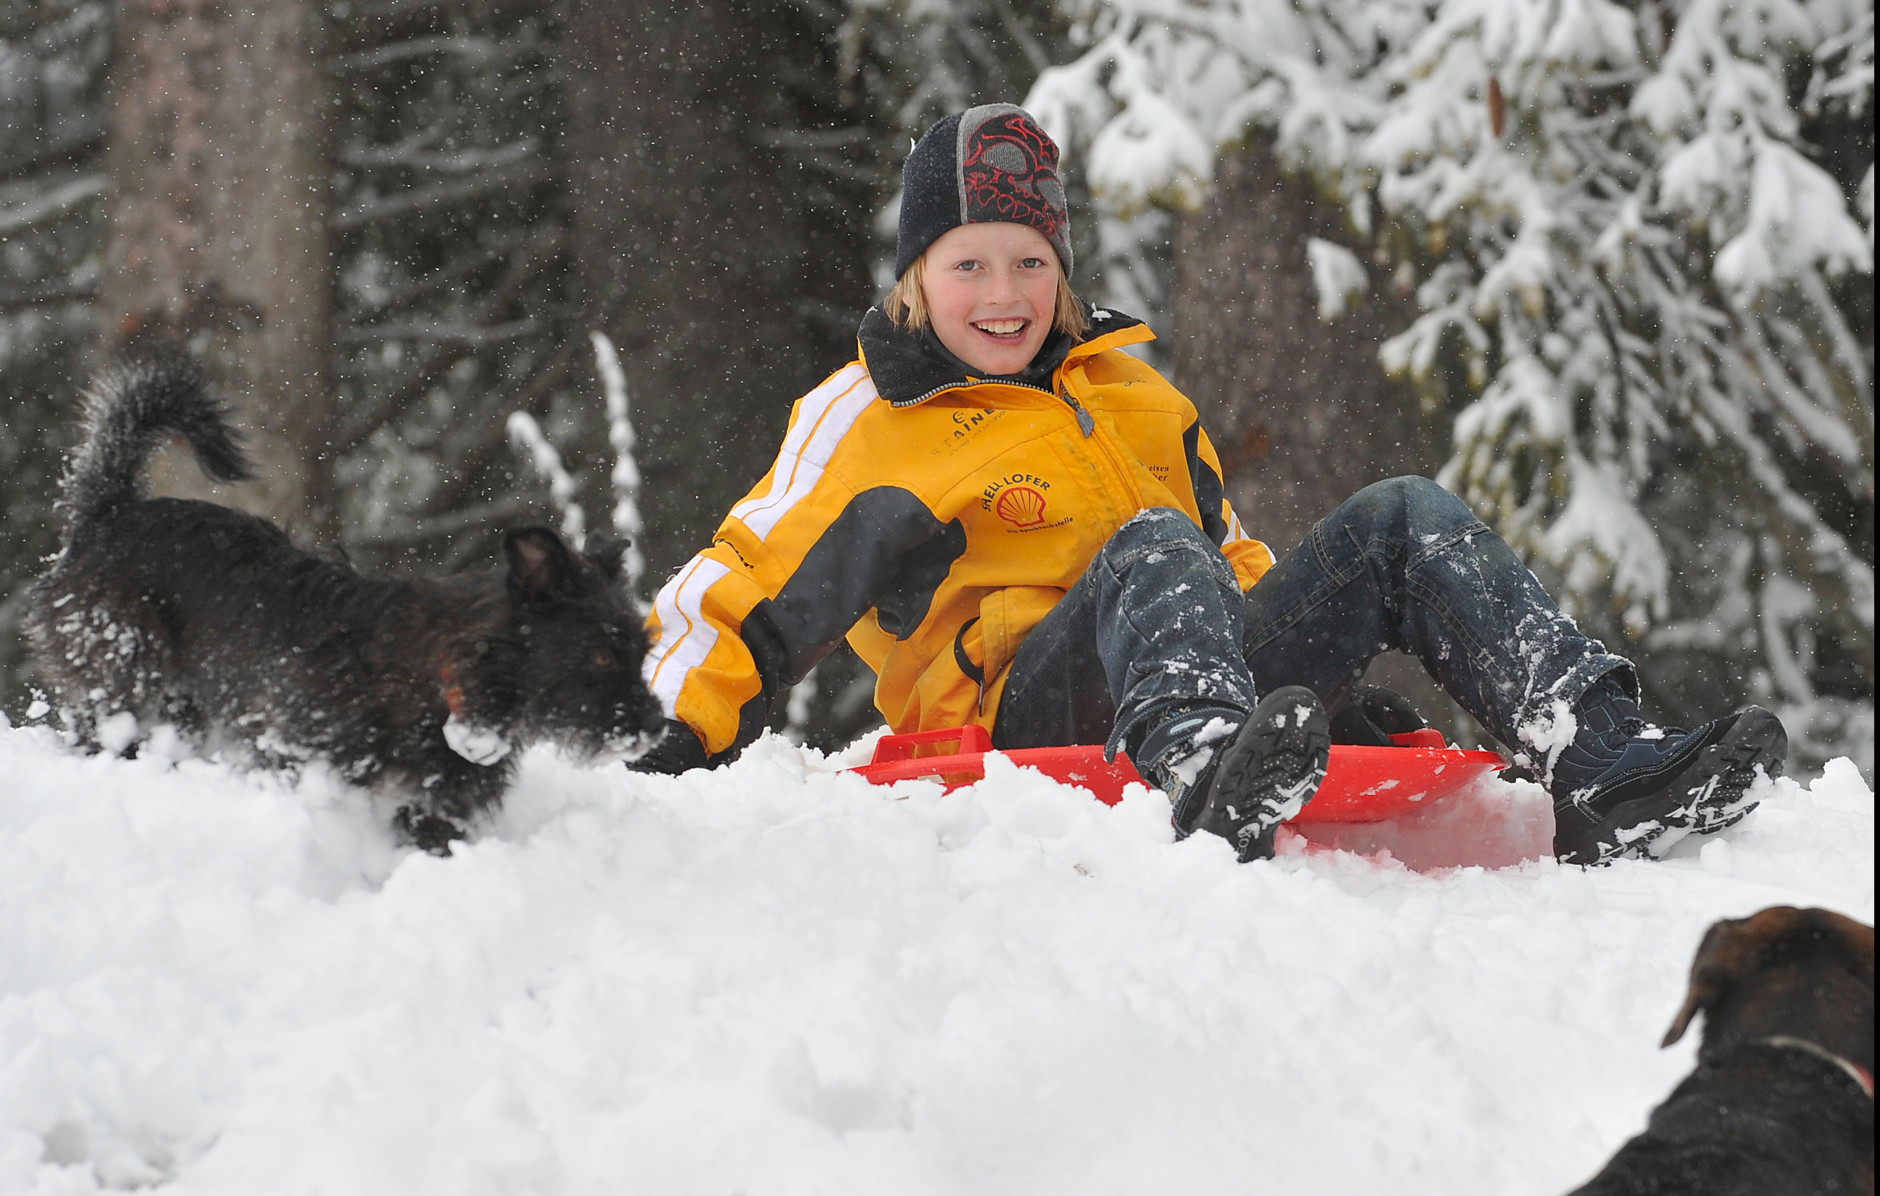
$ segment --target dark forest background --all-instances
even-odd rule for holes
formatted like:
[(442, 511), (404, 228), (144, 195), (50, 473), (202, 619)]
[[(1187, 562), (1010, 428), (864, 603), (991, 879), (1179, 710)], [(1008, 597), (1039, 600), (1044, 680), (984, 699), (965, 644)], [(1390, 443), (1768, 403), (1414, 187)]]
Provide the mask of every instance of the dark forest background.
[[(859, 314), (882, 293), (899, 165), (910, 139), (942, 115), (977, 102), (1022, 99), (1039, 70), (1072, 52), (1048, 3), (982, 0), (924, 16), (894, 5), (738, 0), (636, 5), (600, 0), (279, 0), (247, 10), (204, 0), (0, 0), (0, 380), (6, 431), (0, 438), (0, 695), (16, 720), (30, 688), (17, 630), (21, 590), (56, 543), (55, 484), (86, 380), (113, 355), (164, 340), (190, 344), (249, 429), (266, 475), (252, 486), (212, 490), (186, 462), (159, 461), (157, 485), (255, 509), (372, 572), (443, 571), (491, 561), (501, 526), (555, 517), (544, 484), (507, 442), (506, 416), (530, 412), (561, 451), (588, 511), (606, 511), (612, 455), (588, 331), (608, 333), (626, 370), (639, 449), (649, 591), (707, 540), (719, 517), (767, 469), (793, 400), (851, 357)], [(1163, 361), (1215, 404), (1230, 468), (1327, 457), (1284, 452), (1293, 436), (1344, 441), (1335, 471), (1274, 476), (1261, 504), (1263, 534), (1284, 544), (1372, 467), (1433, 470), (1437, 440), (1374, 367), (1376, 329), (1319, 325), (1302, 245), (1315, 224), (1309, 187), (1270, 188), (1270, 162), (1185, 226), (1180, 316), (1187, 340), (1164, 326)], [(822, 667), (809, 722), (812, 740), (835, 744), (874, 721), (868, 679), (847, 652)], [(1337, 405), (1272, 399), (1337, 394), (1365, 415), (1342, 428)], [(1242, 422), (1228, 395), (1257, 393), (1267, 416)], [(1231, 324), (1250, 315), (1285, 339), (1256, 339)]]

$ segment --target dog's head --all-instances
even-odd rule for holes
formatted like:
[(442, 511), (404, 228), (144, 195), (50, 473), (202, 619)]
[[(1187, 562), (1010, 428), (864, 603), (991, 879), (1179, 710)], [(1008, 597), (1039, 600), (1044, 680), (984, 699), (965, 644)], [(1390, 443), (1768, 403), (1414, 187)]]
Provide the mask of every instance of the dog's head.
[(505, 536), (506, 579), (515, 642), (520, 646), (503, 681), (517, 697), (517, 728), (525, 739), (549, 739), (580, 758), (637, 757), (655, 744), (664, 726), (663, 710), (642, 681), (641, 668), (648, 646), (642, 620), (622, 595), (619, 584), (625, 542), (592, 535), (582, 555), (571, 552), (558, 535), (544, 527), (514, 529)]
[(1699, 1010), (1706, 1014), (1700, 1058), (1710, 1060), (1735, 1045), (1781, 1036), (1805, 1039), (1872, 1072), (1875, 1052), (1875, 964), (1873, 927), (1825, 910), (1779, 906), (1766, 909), (1744, 919), (1718, 921), (1707, 932), (1694, 959), (1687, 997), (1663, 1041), (1666, 1047), (1680, 1039)]

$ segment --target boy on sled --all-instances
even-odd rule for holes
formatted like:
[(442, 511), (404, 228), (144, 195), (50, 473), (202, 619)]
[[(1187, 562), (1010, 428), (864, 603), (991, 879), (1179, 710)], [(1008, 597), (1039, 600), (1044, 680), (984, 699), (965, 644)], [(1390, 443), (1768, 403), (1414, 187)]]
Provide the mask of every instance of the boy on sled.
[(1219, 460), (1190, 400), (1124, 348), (1153, 338), (1140, 320), (1080, 301), (1070, 288), (1069, 216), (1054, 143), (1021, 108), (988, 104), (937, 122), (905, 163), (895, 288), (860, 324), (858, 356), (798, 402), (776, 464), (657, 596), (644, 675), (671, 720), (665, 741), (635, 767), (669, 773), (728, 761), (761, 731), (774, 696), (800, 679), (844, 636), (877, 674), (876, 704), (895, 733), (983, 725), (999, 750), (1103, 742), (1169, 794), (1177, 837), (1204, 830), (1229, 839), (1243, 861), (1272, 855), (1275, 829), (1308, 803), (1326, 771), (1331, 721), (1377, 654), (1405, 651), (1498, 740), (1532, 765), (1555, 801), (1557, 856), (1582, 864), (1665, 849), (1686, 834), (1712, 834), (1745, 816), (1754, 779), (1781, 773), (1787, 737), (1772, 712), (1752, 706), (1687, 733), (1644, 723), (1633, 665), (1579, 632), (1506, 545), (1456, 497), (1418, 476), (1375, 483), (1344, 502), (1281, 559), (1247, 532), (1224, 497)]

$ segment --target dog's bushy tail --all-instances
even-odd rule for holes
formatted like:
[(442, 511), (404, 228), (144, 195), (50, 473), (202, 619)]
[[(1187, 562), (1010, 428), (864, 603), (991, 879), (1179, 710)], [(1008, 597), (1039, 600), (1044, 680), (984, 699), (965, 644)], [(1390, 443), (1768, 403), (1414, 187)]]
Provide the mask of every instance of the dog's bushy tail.
[(222, 404), (209, 393), (198, 367), (178, 353), (113, 365), (98, 379), (86, 397), (86, 436), (70, 461), (62, 483), (61, 507), (75, 523), (108, 514), (114, 507), (141, 496), (145, 470), (163, 435), (179, 434), (190, 444), (202, 472), (215, 481), (236, 482), (253, 477), (253, 470)]

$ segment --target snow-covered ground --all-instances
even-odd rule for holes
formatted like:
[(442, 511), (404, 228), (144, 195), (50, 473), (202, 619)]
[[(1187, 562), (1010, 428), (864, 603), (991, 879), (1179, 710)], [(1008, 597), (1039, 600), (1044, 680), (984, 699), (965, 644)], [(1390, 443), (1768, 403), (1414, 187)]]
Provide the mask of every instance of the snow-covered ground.
[(0, 728), (0, 1193), (72, 1194), (122, 1186), (206, 1196), (537, 1193), (770, 1194), (1562, 1193), (1590, 1174), (1690, 1066), (1695, 1039), (1658, 1051), (1703, 927), (1774, 903), (1817, 904), (1873, 920), (1874, 796), (1850, 764), (1765, 787), (1765, 806), (1719, 840), (1681, 845), (1671, 860), (1586, 871), (1544, 859), (1550, 816), (1537, 788), (1490, 782), (1418, 826), (1376, 827), (1344, 839), (1370, 856), (1285, 836), (1279, 861), (1238, 867), (1222, 841), (1168, 842), (1165, 801), (1142, 791), (1113, 809), (1011, 766), (952, 796), (927, 781), (875, 790), (817, 754), (768, 738), (726, 771), (667, 780), (529, 756), (507, 809), (478, 841), (444, 860), (389, 847), (382, 803), (319, 772), (292, 783), (158, 748), (136, 761), (73, 756), (42, 728)]

